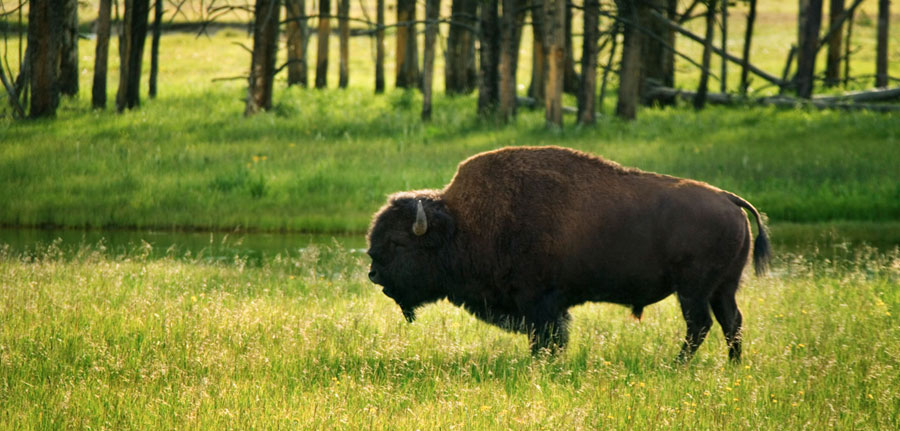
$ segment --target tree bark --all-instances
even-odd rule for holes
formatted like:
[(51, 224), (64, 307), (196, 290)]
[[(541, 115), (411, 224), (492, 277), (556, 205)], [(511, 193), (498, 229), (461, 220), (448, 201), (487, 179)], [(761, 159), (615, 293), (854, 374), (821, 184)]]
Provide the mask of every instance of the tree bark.
[(643, 35), (634, 23), (639, 23), (637, 5), (642, 0), (617, 0), (618, 15), (628, 20), (624, 25), (623, 33), (624, 37), (622, 56), (619, 74), (619, 85), (616, 115), (627, 120), (633, 120), (636, 116), (636, 110), (640, 94), (641, 78), (641, 54), (643, 43)]
[(424, 44), (423, 89), (423, 102), (422, 119), (426, 121), (431, 120), (432, 108), (432, 100), (433, 82), (435, 51), (435, 43), (438, 31), (438, 21), (440, 10), (440, 0), (427, 0), (425, 13), (426, 23)]
[(544, 14), (543, 24), (545, 37), (544, 46), (547, 59), (547, 73), (545, 81), (545, 116), (547, 127), (556, 128), (562, 127), (562, 95), (564, 87), (565, 59), (565, 25), (566, 5), (564, 1), (558, 0), (544, 0), (543, 4)]
[(478, 4), (477, 0), (453, 0), (451, 7), (451, 22), (447, 42), (447, 50), (445, 56), (445, 91), (449, 94), (468, 94), (475, 90), (477, 79), (477, 70), (475, 66), (474, 34), (468, 29), (475, 27)]
[(888, 83), (888, 46), (890, 7), (890, 0), (879, 0), (878, 9), (877, 39), (876, 52), (876, 76), (875, 87), (885, 87)]
[(125, 0), (125, 10), (122, 28), (119, 39), (120, 63), (120, 78), (116, 101), (117, 111), (121, 112), (126, 109), (131, 109), (140, 106), (139, 92), (144, 43), (146, 38), (149, 10), (149, 0)]
[(700, 81), (698, 87), (697, 94), (693, 101), (694, 108), (698, 110), (704, 108), (706, 103), (708, 89), (709, 69), (710, 60), (712, 48), (715, 24), (715, 13), (717, 4), (717, 0), (709, 0), (707, 5), (706, 20), (706, 36), (702, 58), (702, 67)]
[[(728, 29), (728, 4), (729, 0), (723, 0), (721, 8), (721, 48), (722, 52), (727, 53)], [(721, 62), (721, 70), (719, 79), (720, 81), (720, 90), (723, 94), (727, 92), (727, 61), (723, 60)]]
[(620, 31), (620, 25), (618, 22), (614, 22), (610, 35), (611, 41), (611, 45), (609, 55), (607, 59), (606, 67), (604, 68), (598, 100), (596, 104), (603, 111), (606, 94), (609, 73), (612, 69), (618, 44), (618, 35)]
[(544, 45), (543, 6), (543, 0), (531, 0), (531, 7), (530, 12), (532, 19), (533, 41), (532, 69), (531, 82), (529, 88), (528, 95), (539, 102), (543, 102), (545, 95), (545, 78), (547, 66), (546, 60), (547, 58)]
[(595, 124), (595, 112), (596, 70), (598, 51), (599, 27), (599, 0), (585, 0), (583, 15), (584, 19), (584, 30), (581, 67), (582, 73), (581, 86), (578, 99), (578, 106), (577, 121), (582, 124)]
[(843, 24), (839, 20), (845, 11), (845, 0), (831, 0), (829, 10), (829, 26), (833, 29), (828, 39), (828, 46), (825, 76), (825, 87), (832, 87), (837, 86), (840, 82), (841, 44), (843, 36), (842, 31)]
[(94, 72), (92, 90), (92, 107), (100, 109), (105, 109), (107, 98), (107, 75), (110, 29), (111, 0), (100, 0), (96, 32), (97, 33), (96, 40)]
[(249, 92), (245, 112), (245, 116), (253, 115), (261, 110), (269, 110), (272, 106), (272, 95), (278, 39), (280, 0), (256, 0), (254, 12), (253, 47), (249, 83)]
[(78, 24), (77, 11), (78, 7), (77, 0), (62, 0), (62, 13), (63, 19), (62, 28), (60, 32), (60, 42), (59, 73), (58, 77), (61, 95), (73, 96), (77, 95), (79, 88), (78, 43)]
[(491, 116), (495, 114), (499, 100), (499, 55), (500, 45), (499, 41), (500, 33), (499, 25), (498, 0), (484, 0), (480, 4), (481, 26), (480, 53), (480, 76), (478, 102), (478, 113), (483, 116)]
[(288, 86), (297, 85), (304, 87), (308, 87), (307, 46), (309, 37), (309, 33), (306, 15), (306, 0), (285, 0), (285, 10), (287, 22), (286, 30), (287, 32), (287, 42), (288, 76), (287, 80)]
[(383, 93), (385, 88), (384, 71), (384, 59), (385, 51), (384, 40), (385, 10), (385, 0), (377, 0), (376, 5), (376, 54), (375, 77), (375, 93), (378, 94)]
[(349, 24), (349, 16), (350, 0), (338, 0), (339, 30), (340, 40), (339, 47), (340, 53), (339, 76), (339, 88), (346, 88), (349, 82), (349, 41), (350, 37)]
[(669, 105), (674, 103), (674, 99), (652, 99), (647, 96), (649, 88), (660, 85), (668, 87), (674, 86), (674, 50), (668, 47), (674, 48), (674, 30), (670, 29), (665, 23), (651, 18), (649, 12), (653, 10), (665, 10), (670, 19), (674, 17), (671, 8), (671, 0), (646, 0), (633, 3), (632, 7), (636, 8), (637, 25), (643, 28), (650, 35), (642, 34), (640, 81), (640, 100), (645, 106), (657, 103), (661, 105)]
[(518, 54), (518, 23), (519, 9), (518, 0), (502, 0), (502, 17), (500, 23), (500, 48), (498, 69), (499, 73), (499, 111), (502, 121), (508, 121), (516, 116), (516, 78)]
[(155, 0), (154, 11), (155, 13), (152, 33), (151, 52), (151, 62), (149, 80), (149, 88), (148, 95), (151, 99), (156, 97), (157, 92), (157, 82), (159, 66), (159, 49), (161, 33), (161, 22), (163, 18), (163, 4), (162, 0)]
[(845, 87), (849, 84), (850, 76), (850, 70), (851, 46), (853, 25), (853, 21), (855, 10), (850, 9), (847, 24), (847, 31), (844, 46), (844, 79), (843, 83)]
[(317, 55), (316, 70), (315, 87), (319, 89), (327, 88), (328, 55), (329, 51), (330, 19), (330, 4), (331, 0), (319, 0), (319, 13), (317, 35)]
[(574, 64), (573, 27), (572, 23), (573, 19), (573, 5), (571, 0), (559, 0), (565, 2), (564, 41), (564, 93), (577, 94), (579, 87), (579, 76), (575, 70)]
[(54, 116), (59, 103), (60, 91), (58, 73), (61, 38), (60, 31), (63, 24), (63, 18), (59, 9), (54, 5), (55, 1), (51, 0), (31, 0), (29, 5), (28, 18), (28, 52), (25, 60), (30, 63), (30, 76), (26, 78), (30, 83), (31, 92), (29, 116), (33, 118)]
[(813, 80), (819, 33), (821, 25), (822, 11), (822, 0), (800, 0), (800, 20), (798, 30), (797, 72), (794, 83), (798, 96), (804, 98), (811, 98), (814, 84)]
[(415, 0), (398, 0), (397, 11), (397, 20), (398, 24), (397, 31), (396, 70), (397, 74), (396, 79), (396, 86), (399, 88), (414, 88), (419, 86), (418, 49), (415, 23), (416, 17), (416, 5)]
[(749, 70), (748, 66), (750, 62), (750, 52), (753, 32), (756, 16), (756, 0), (749, 0), (749, 9), (746, 26), (743, 48), (743, 52), (741, 69), (740, 90), (741, 94), (747, 95), (749, 88), (749, 82), (748, 78)]

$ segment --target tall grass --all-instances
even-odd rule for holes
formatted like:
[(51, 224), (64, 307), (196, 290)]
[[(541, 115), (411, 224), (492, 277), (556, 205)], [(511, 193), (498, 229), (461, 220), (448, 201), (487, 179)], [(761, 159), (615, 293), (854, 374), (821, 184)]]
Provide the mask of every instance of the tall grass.
[(685, 325), (672, 298), (649, 308), (642, 322), (634, 321), (623, 307), (595, 304), (575, 308), (571, 345), (559, 357), (531, 357), (524, 336), (509, 334), (480, 322), (446, 302), (425, 307), (417, 323), (406, 325), (394, 304), (366, 281), (361, 256), (330, 247), (310, 248), (302, 256), (278, 257), (257, 268), (240, 260), (223, 265), (185, 259), (151, 259), (141, 250), (112, 258), (87, 249), (73, 258), (64, 258), (55, 246), (27, 257), (0, 250), (0, 429), (32, 430), (69, 428), (96, 429), (551, 429), (897, 429), (900, 406), (896, 315), (900, 312), (900, 252), (879, 253), (863, 248), (841, 262), (799, 255), (781, 258), (770, 278), (747, 278), (738, 298), (745, 317), (745, 359), (740, 365), (729, 364), (718, 325), (689, 366), (675, 366), (673, 360)]

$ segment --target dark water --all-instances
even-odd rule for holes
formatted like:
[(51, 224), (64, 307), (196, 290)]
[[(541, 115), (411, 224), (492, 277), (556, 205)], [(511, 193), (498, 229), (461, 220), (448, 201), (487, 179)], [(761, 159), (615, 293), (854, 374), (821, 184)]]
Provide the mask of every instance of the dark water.
[[(86, 230), (0, 229), (0, 248), (5, 248), (10, 255), (41, 255), (51, 249), (64, 255), (98, 251), (111, 256), (132, 256), (185, 258), (221, 262), (233, 262), (238, 258), (249, 263), (262, 263), (277, 256), (286, 257), (298, 256), (311, 246), (345, 250), (355, 253), (362, 253), (366, 246), (364, 235), (336, 235), (288, 233), (192, 232), (112, 230)], [(814, 255), (828, 260), (850, 255), (863, 248), (880, 252), (890, 252), (900, 246), (900, 222), (877, 223), (859, 222), (838, 222), (821, 224), (772, 224), (770, 231), (774, 252), (778, 254), (793, 254)]]
[(98, 251), (110, 256), (142, 256), (150, 258), (170, 257), (222, 262), (232, 262), (237, 258), (250, 263), (260, 263), (278, 256), (286, 257), (297, 256), (311, 246), (344, 249), (356, 253), (362, 253), (366, 246), (364, 235), (339, 235), (280, 233), (173, 232), (169, 231), (23, 229), (0, 229), (0, 247), (6, 247), (9, 254), (21, 255), (40, 255), (51, 249), (64, 255)]

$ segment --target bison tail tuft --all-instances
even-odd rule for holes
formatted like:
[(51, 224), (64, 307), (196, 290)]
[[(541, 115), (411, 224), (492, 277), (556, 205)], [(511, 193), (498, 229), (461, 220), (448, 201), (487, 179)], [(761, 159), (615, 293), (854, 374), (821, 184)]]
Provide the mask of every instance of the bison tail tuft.
[(754, 242), (753, 260), (755, 272), (757, 276), (763, 276), (767, 271), (771, 255), (771, 248), (766, 229), (759, 221), (759, 232)]
[(763, 217), (750, 203), (738, 196), (728, 192), (729, 199), (738, 206), (747, 210), (756, 218), (758, 231), (757, 236), (754, 242), (753, 259), (755, 272), (757, 276), (761, 276), (766, 273), (771, 256), (771, 247), (766, 227), (763, 222)]

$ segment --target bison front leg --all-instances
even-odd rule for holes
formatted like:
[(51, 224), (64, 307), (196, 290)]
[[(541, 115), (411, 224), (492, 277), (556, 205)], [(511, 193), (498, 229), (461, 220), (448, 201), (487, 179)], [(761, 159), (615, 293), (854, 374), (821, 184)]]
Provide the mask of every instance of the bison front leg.
[(554, 354), (564, 349), (568, 342), (569, 334), (568, 326), (570, 319), (570, 314), (566, 311), (563, 315), (530, 324), (529, 334), (531, 350), (533, 355), (537, 355), (545, 351)]
[(687, 333), (681, 350), (676, 359), (677, 362), (684, 363), (690, 359), (707, 335), (712, 324), (712, 319), (710, 315), (710, 307), (709, 300), (704, 297), (690, 297), (679, 294), (678, 299), (681, 306), (683, 316), (687, 324)]

